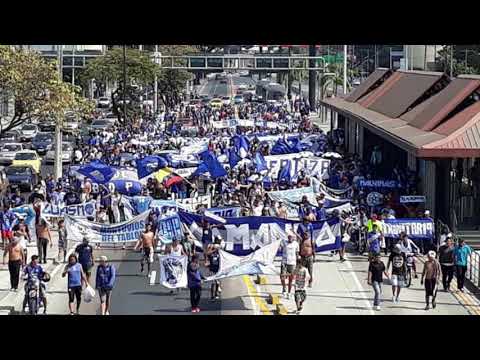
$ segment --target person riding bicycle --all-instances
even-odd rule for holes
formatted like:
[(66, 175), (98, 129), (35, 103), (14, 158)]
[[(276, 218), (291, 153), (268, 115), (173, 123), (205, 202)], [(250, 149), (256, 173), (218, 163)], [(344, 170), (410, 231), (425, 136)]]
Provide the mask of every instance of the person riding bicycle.
[(415, 255), (419, 253), (420, 251), (419, 247), (410, 239), (408, 237), (405, 232), (401, 232), (400, 235), (400, 239), (398, 243), (400, 246), (402, 254), (403, 252), (408, 260), (409, 257), (413, 258), (412, 259), (412, 268), (414, 272), (414, 278), (418, 278), (416, 267)]
[(46, 313), (47, 306), (46, 291), (46, 287), (44, 282), (49, 282), (50, 278), (49, 274), (44, 271), (42, 267), (39, 263), (39, 255), (32, 255), (30, 264), (26, 266), (24, 270), (25, 290), (25, 295), (22, 308), (22, 311), (25, 312), (28, 300), (28, 288), (31, 284), (32, 281), (36, 278), (40, 280), (40, 284), (39, 295), (44, 305), (44, 313)]

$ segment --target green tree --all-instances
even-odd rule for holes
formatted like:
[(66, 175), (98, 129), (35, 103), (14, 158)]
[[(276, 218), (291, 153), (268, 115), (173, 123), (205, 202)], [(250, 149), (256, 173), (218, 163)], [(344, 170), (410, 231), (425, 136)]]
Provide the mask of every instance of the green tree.
[(81, 96), (79, 88), (63, 82), (60, 78), (57, 68), (57, 63), (48, 61), (35, 52), (24, 50), (13, 49), (9, 47), (0, 47), (0, 82), (3, 94), (15, 100), (15, 115), (2, 124), (1, 132), (7, 131), (20, 125), (33, 118), (53, 118), (60, 122), (66, 111), (72, 111), (78, 116), (83, 118), (91, 115), (94, 110), (94, 103)]

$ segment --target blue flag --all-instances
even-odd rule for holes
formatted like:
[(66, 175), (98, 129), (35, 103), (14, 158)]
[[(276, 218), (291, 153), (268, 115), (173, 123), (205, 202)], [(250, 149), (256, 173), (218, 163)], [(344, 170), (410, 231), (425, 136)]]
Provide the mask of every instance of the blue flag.
[(138, 178), (141, 179), (151, 174), (160, 169), (164, 168), (168, 166), (168, 162), (162, 157), (158, 156), (147, 156), (142, 159), (139, 159), (136, 161)]
[(290, 172), (291, 168), (291, 161), (287, 161), (284, 166), (283, 166), (279, 172), (278, 177), (278, 181), (279, 183), (284, 182), (289, 183), (291, 180), (291, 176)]
[(236, 165), (241, 159), (241, 158), (237, 152), (237, 150), (236, 149), (232, 147), (229, 151), (229, 164), (231, 169), (233, 169)]
[[(227, 172), (218, 160), (212, 153), (208, 151), (209, 152), (203, 152), (201, 155), (203, 162), (207, 168), (209, 173), (212, 178), (215, 179), (220, 177), (227, 176)], [(199, 170), (197, 169), (196, 173)]]
[(136, 196), (141, 194), (142, 190), (142, 185), (139, 181), (131, 180), (114, 180), (110, 182), (107, 185), (110, 191), (113, 192), (116, 190), (119, 194), (129, 196)]
[(241, 158), (243, 158), (247, 157), (250, 145), (250, 143), (246, 136), (242, 135), (235, 135), (233, 138), (234, 146)]
[(271, 150), (271, 155), (277, 155), (293, 153), (294, 151), (291, 147), (284, 139), (281, 138), (277, 140), (277, 141), (274, 145)]
[(112, 179), (116, 172), (116, 171), (113, 167), (109, 166), (102, 162), (97, 160), (94, 160), (88, 164), (80, 166), (77, 171), (81, 174), (95, 182), (100, 184), (104, 184), (108, 182)]
[(194, 173), (192, 173), (191, 177), (195, 176), (199, 176), (207, 172), (208, 172), (208, 168), (205, 163), (201, 163), (197, 168)]
[(268, 167), (265, 159), (263, 155), (259, 152), (257, 152), (255, 156), (254, 162), (255, 164), (256, 172), (260, 173), (261, 172), (265, 170), (268, 170)]

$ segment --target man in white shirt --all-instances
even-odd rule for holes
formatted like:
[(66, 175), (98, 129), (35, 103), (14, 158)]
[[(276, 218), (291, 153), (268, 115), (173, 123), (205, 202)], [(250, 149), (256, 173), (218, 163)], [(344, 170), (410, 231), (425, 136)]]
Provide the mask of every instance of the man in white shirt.
[[(282, 252), (281, 273), (280, 277), (282, 285), (282, 295), (288, 299), (290, 298), (291, 291), (295, 268), (299, 254), (299, 245), (294, 236), (288, 234), (288, 241), (281, 243)], [(288, 276), (288, 295), (286, 289), (286, 282), (285, 280)]]

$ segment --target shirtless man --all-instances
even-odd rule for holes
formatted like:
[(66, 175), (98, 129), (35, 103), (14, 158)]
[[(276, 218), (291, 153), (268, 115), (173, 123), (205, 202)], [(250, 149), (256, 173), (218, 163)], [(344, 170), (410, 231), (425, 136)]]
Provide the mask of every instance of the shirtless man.
[(432, 306), (435, 310), (436, 304), (436, 296), (437, 284), (439, 283), (441, 276), (441, 268), (439, 263), (436, 259), (436, 255), (435, 251), (428, 251), (428, 259), (424, 262), (424, 267), (421, 278), (421, 284), (425, 283), (425, 287), (426, 295), (425, 297), (426, 301), (426, 305), (425, 310), (429, 310), (430, 308), (429, 300), (431, 295), (432, 299)]
[(38, 252), (39, 258), (39, 262), (41, 265), (43, 257), (43, 263), (46, 264), (47, 252), (47, 247), (50, 242), (50, 247), (54, 246), (53, 245), (50, 231), (46, 222), (44, 219), (40, 219), (36, 225), (37, 245)]
[(24, 257), (24, 252), (17, 237), (14, 237), (12, 241), (9, 243), (5, 249), (3, 257), (3, 264), (5, 264), (5, 260), (8, 254), (9, 259), (8, 266), (10, 275), (11, 291), (17, 291), (19, 282), (20, 271), (21, 267), (25, 260)]
[(143, 275), (144, 268), (144, 264), (145, 260), (147, 261), (148, 275), (150, 274), (151, 267), (151, 263), (153, 263), (154, 249), (156, 246), (155, 234), (152, 230), (151, 224), (146, 224), (145, 231), (141, 235), (135, 246), (134, 250), (142, 249), (143, 253), (141, 261), (141, 272)]
[(309, 237), (307, 233), (303, 233), (302, 237), (300, 239), (300, 255), (301, 259), (307, 268), (310, 275), (308, 287), (312, 288), (313, 278), (313, 265), (315, 261), (315, 251), (313, 241)]

